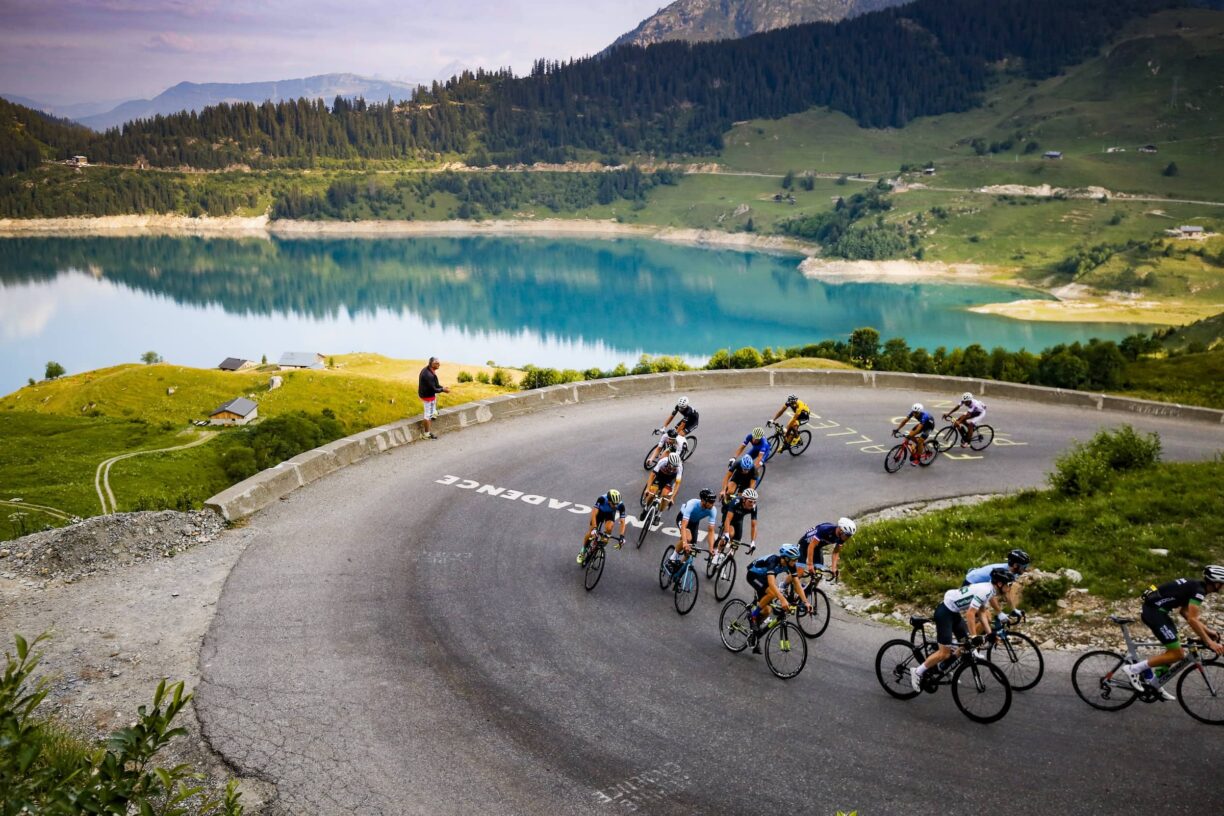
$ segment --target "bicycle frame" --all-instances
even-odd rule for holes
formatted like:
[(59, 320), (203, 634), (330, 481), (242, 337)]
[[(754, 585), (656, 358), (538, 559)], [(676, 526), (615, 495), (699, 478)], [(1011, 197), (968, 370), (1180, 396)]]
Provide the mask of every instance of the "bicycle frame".
[[(1186, 656), (1167, 667), (1167, 671), (1162, 675), (1156, 674), (1156, 682), (1146, 681), (1148, 685), (1156, 689), (1162, 688), (1181, 672), (1192, 665), (1198, 665), (1203, 662), (1199, 652), (1198, 644), (1194, 641), (1188, 641), (1185, 647), (1187, 652)], [(1165, 648), (1158, 640), (1136, 640), (1129, 631), (1129, 623), (1123, 622), (1118, 622), (1126, 647), (1126, 663), (1138, 663), (1140, 659), (1138, 652), (1138, 648)]]

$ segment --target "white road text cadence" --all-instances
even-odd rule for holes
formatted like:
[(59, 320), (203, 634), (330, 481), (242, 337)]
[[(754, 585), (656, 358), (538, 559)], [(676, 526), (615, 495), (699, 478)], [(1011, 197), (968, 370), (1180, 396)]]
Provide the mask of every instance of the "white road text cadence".
[[(533, 506), (555, 510), (562, 510), (582, 516), (589, 516), (592, 510), (590, 505), (533, 494), (488, 484), (484, 484), (479, 481), (452, 475), (446, 475), (434, 481), (438, 484), (451, 486), (483, 495), (514, 501), (520, 501)], [(651, 529), (667, 535), (679, 537), (679, 530), (675, 527), (664, 527), (656, 523)], [(641, 529), (643, 523), (630, 513), (627, 518), (630, 525)]]

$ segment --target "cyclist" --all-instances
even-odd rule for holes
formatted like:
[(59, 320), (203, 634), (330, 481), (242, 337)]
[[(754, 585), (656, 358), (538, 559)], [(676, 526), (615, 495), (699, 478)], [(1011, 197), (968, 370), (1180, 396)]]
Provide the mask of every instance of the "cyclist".
[(914, 453), (911, 458), (911, 465), (916, 467), (925, 448), (925, 442), (929, 435), (934, 429), (935, 421), (932, 415), (925, 411), (924, 406), (920, 403), (914, 403), (910, 411), (894, 431), (895, 436), (913, 418), (916, 422), (915, 428), (907, 434), (909, 439), (915, 443)]
[(729, 464), (720, 489), (724, 509), (729, 504), (733, 497), (750, 488), (755, 488), (758, 480), (759, 471), (750, 455), (744, 454), (737, 460), (733, 459)]
[(1200, 609), (1206, 594), (1220, 592), (1224, 587), (1224, 566), (1210, 565), (1204, 569), (1202, 580), (1180, 578), (1157, 587), (1153, 586), (1143, 593), (1142, 621), (1147, 624), (1166, 650), (1162, 654), (1123, 667), (1129, 680), (1136, 690), (1143, 691), (1145, 680), (1154, 680), (1152, 669), (1173, 664), (1186, 656), (1179, 640), (1176, 624), (1171, 615), (1172, 610), (1179, 611), (1191, 628), (1213, 652), (1224, 655), (1220, 634), (1207, 628), (1200, 616)]
[(959, 405), (943, 415), (943, 420), (948, 420), (958, 409), (963, 408), (965, 413), (953, 420), (953, 424), (959, 429), (961, 438), (961, 447), (966, 447), (976, 428), (984, 420), (986, 408), (983, 402), (977, 401), (969, 391), (962, 394), (961, 401)]
[[(1007, 569), (1017, 579), (1028, 569), (1031, 563), (1031, 557), (1022, 549), (1013, 549), (1008, 553), (1006, 562), (994, 563), (972, 569), (967, 572), (962, 586), (989, 581), (990, 574), (996, 569)], [(1016, 600), (1019, 590), (1018, 584), (1014, 580), (1002, 597), (1006, 600), (1011, 607), (1013, 618), (1020, 618), (1024, 615), (1017, 605)], [(991, 599), (991, 606), (999, 616), (999, 623), (1003, 622), (1002, 606), (999, 595)]]
[(619, 537), (616, 544), (618, 550), (624, 542), (624, 536), (627, 522), (625, 505), (621, 500), (619, 490), (611, 489), (604, 494), (598, 497), (592, 508), (589, 529), (584, 537), (581, 550), (577, 558), (577, 563), (582, 566), (586, 557), (589, 544), (593, 541), (596, 528), (601, 527), (606, 533), (611, 533), (615, 521), (619, 518), (620, 524)]
[(698, 412), (690, 403), (688, 397), (682, 395), (678, 401), (661, 428), (666, 429), (678, 414), (680, 418), (676, 425), (676, 429), (680, 435), (686, 435), (695, 431), (698, 426), (699, 416)]
[(770, 422), (774, 423), (789, 409), (793, 415), (785, 427), (784, 438), (789, 444), (793, 440), (799, 426), (806, 423), (810, 419), (811, 413), (807, 404), (799, 399), (797, 395), (791, 393)]
[(769, 442), (764, 437), (764, 429), (760, 426), (753, 428), (736, 451), (728, 465), (734, 464), (735, 460), (745, 455), (749, 455), (757, 467), (769, 456), (770, 450)]
[(673, 452), (682, 453), (686, 444), (686, 438), (678, 432), (676, 428), (669, 428), (665, 432), (660, 434), (660, 440), (655, 449), (652, 455), (655, 459), (652, 459), (651, 468), (657, 463), (657, 459), (665, 457), (668, 453)]
[(717, 557), (712, 552), (711, 556), (716, 558), (715, 564), (719, 564), (723, 561), (724, 545), (729, 541), (743, 541), (743, 522), (746, 517), (750, 517), (750, 543), (747, 551), (750, 555), (756, 548), (755, 542), (757, 530), (758, 514), (758, 495), (755, 489), (747, 488), (725, 505), (723, 511), (722, 536), (719, 541)]
[(680, 530), (680, 541), (669, 559), (669, 568), (674, 569), (698, 542), (700, 525), (703, 520), (708, 523), (708, 534), (709, 548), (713, 549), (715, 542), (717, 523), (717, 515), (714, 509), (715, 493), (706, 487), (700, 491), (698, 498), (692, 499), (683, 505), (676, 518), (676, 523)]
[[(657, 463), (651, 471), (647, 482), (645, 503), (648, 507), (656, 492), (661, 494), (660, 512), (665, 511), (670, 505), (682, 481), (683, 462), (679, 453), (671, 452)], [(645, 506), (639, 514), (639, 519), (645, 519), (646, 511)]]
[(798, 545), (790, 543), (782, 545), (777, 554), (767, 556), (752, 562), (747, 569), (747, 580), (756, 592), (756, 602), (750, 610), (749, 619), (753, 632), (752, 640), (754, 653), (759, 653), (760, 649), (755, 640), (756, 634), (769, 623), (768, 619), (761, 621), (773, 601), (778, 602), (784, 613), (789, 611), (790, 605), (785, 596), (779, 583), (783, 577), (791, 582), (797, 596), (806, 609), (810, 610), (795, 571), (800, 554)]
[(841, 517), (836, 524), (829, 522), (816, 525), (801, 536), (797, 544), (802, 554), (806, 554), (806, 562), (801, 558), (798, 572), (801, 577), (818, 569), (824, 569), (824, 548), (829, 545), (833, 546), (829, 569), (835, 581), (839, 574), (838, 564), (841, 550), (845, 542), (856, 533), (857, 525), (853, 520), (847, 517)]
[(911, 685), (915, 691), (921, 691), (921, 676), (932, 667), (957, 653), (959, 642), (970, 636), (973, 647), (981, 645), (985, 635), (991, 631), (991, 623), (988, 610), (990, 601), (997, 592), (1002, 592), (1013, 580), (1013, 574), (1007, 569), (994, 569), (989, 576), (989, 582), (977, 583), (946, 591), (942, 602), (935, 609), (933, 615), (937, 636), (938, 649), (928, 657), (921, 665), (911, 669)]

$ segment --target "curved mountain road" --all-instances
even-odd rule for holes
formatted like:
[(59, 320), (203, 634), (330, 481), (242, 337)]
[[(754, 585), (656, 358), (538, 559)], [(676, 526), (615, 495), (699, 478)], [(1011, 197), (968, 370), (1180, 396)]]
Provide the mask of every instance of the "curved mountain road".
[[(1010, 714), (996, 726), (975, 725), (958, 713), (947, 690), (904, 703), (887, 697), (873, 676), (875, 650), (899, 630), (850, 617), (838, 609), (795, 680), (775, 680), (760, 657), (726, 652), (717, 635), (718, 604), (706, 582), (692, 614), (680, 618), (656, 582), (658, 559), (669, 537), (657, 531), (643, 548), (611, 552), (600, 586), (587, 594), (574, 560), (590, 500), (611, 485), (635, 499), (645, 478), (640, 459), (671, 403), (659, 395), (569, 406), (472, 428), (367, 460), (298, 491), (250, 521), (251, 543), (230, 576), (202, 652), (197, 708), (209, 740), (238, 769), (278, 784), (277, 814), (429, 814), (790, 813), (942, 814), (994, 806), (1009, 814), (1224, 813), (1224, 792), (1208, 786), (1224, 756), (1224, 732), (1192, 722), (1175, 704), (1134, 707), (1109, 716), (1078, 701), (1068, 680), (1073, 654), (1051, 654), (1040, 686), (1016, 697)], [(944, 395), (846, 388), (803, 394), (817, 412), (816, 440), (804, 457), (775, 459), (763, 488), (759, 542), (764, 550), (793, 539), (812, 523), (884, 504), (1036, 485), (1069, 441), (1122, 422), (1160, 432), (1169, 459), (1205, 458), (1224, 446), (1224, 427), (990, 399), (988, 421), (1005, 435), (979, 458), (940, 458), (933, 467), (886, 475), (881, 466), (890, 423), (917, 397), (938, 408)], [(685, 494), (715, 483), (739, 438), (780, 406), (785, 389), (694, 392), (701, 415), (698, 450), (686, 467)]]

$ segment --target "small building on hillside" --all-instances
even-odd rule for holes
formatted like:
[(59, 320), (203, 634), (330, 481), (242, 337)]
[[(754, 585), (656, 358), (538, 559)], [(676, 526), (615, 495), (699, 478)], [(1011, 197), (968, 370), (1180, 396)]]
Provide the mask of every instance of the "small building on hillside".
[(1140, 153), (1150, 154), (1154, 154), (1158, 152), (1157, 146), (1153, 144), (1147, 144), (1139, 148)]
[(241, 371), (250, 369), (256, 367), (256, 362), (239, 358), (227, 358), (218, 365), (218, 369), (224, 371)]
[(933, 166), (923, 167), (923, 175), (928, 176), (936, 176), (936, 168)]
[(1110, 154), (1119, 153), (1123, 153), (1127, 150), (1123, 147), (1115, 146), (1111, 146), (1106, 149), (1106, 153)]
[(82, 155), (74, 155), (67, 160), (66, 163), (71, 166), (80, 167), (88, 166), (88, 161), (86, 156)]
[(318, 353), (296, 352), (285, 352), (277, 364), (282, 368), (318, 369), (320, 370), (325, 368), (325, 359), (323, 355)]
[(258, 417), (257, 405), (252, 401), (243, 397), (238, 397), (224, 404), (210, 414), (209, 425), (246, 425)]
[(1207, 233), (1203, 226), (1193, 225), (1183, 225), (1167, 231), (1169, 234), (1175, 237), (1191, 239), (1200, 239), (1205, 237)]
[(1063, 157), (1063, 153), (1060, 151), (1047, 151), (1043, 154), (1043, 158), (1051, 160), (1061, 160)]

